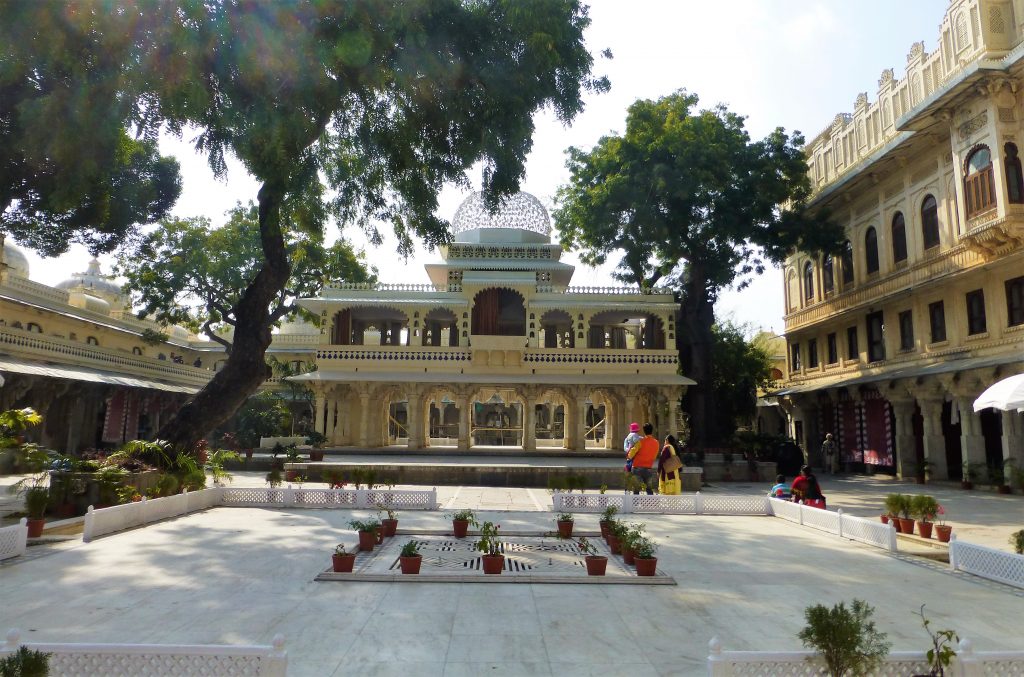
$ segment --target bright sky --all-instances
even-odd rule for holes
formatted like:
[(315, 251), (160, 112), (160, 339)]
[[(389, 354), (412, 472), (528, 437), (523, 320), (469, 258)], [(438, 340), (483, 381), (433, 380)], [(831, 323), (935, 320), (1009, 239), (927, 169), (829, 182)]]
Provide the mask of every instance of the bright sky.
[[(851, 113), (857, 92), (865, 92), (874, 101), (881, 70), (892, 67), (897, 78), (901, 78), (912, 42), (924, 40), (927, 52), (934, 50), (948, 0), (861, 0), (855, 4), (841, 0), (730, 0), (721, 3), (698, 0), (592, 0), (588, 42), (594, 55), (610, 47), (614, 60), (597, 59), (596, 72), (611, 77), (612, 92), (589, 97), (586, 109), (567, 130), (549, 113), (538, 115), (534, 147), (521, 188), (537, 196), (550, 209), (556, 189), (568, 180), (564, 151), (570, 144), (588, 149), (605, 133), (623, 131), (627, 107), (638, 98), (658, 98), (683, 87), (700, 96), (702, 107), (723, 103), (735, 112), (746, 116), (751, 138), (761, 138), (777, 126), (801, 131), (809, 141), (827, 126), (839, 112)], [(257, 186), (237, 163), (232, 164), (226, 183), (214, 179), (204, 159), (192, 152), (189, 139), (165, 141), (162, 149), (180, 158), (185, 190), (174, 211), (179, 216), (206, 215), (216, 223), (235, 202), (255, 200)], [(718, 303), (717, 314), (751, 326), (783, 333), (783, 289), (780, 271), (771, 270), (742, 292), (727, 291)], [(378, 267), (383, 282), (429, 282), (422, 265), (439, 259), (438, 253), (422, 250), (406, 263), (396, 258), (393, 243), (370, 249), (360, 231), (346, 230), (346, 236), (366, 248), (369, 261)], [(90, 256), (78, 246), (62, 258), (45, 260), (28, 251), (33, 279), (52, 285), (85, 268)], [(609, 270), (583, 267), (570, 252), (562, 259), (577, 265), (574, 285), (612, 285)], [(440, 216), (450, 220), (465, 194), (449, 188), (441, 196)], [(109, 271), (110, 257), (103, 257), (104, 269)]]

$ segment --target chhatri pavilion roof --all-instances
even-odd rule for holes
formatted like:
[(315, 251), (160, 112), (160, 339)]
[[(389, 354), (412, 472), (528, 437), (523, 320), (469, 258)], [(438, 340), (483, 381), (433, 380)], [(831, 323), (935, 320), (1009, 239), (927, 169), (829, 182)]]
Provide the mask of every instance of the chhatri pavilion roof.
[(522, 230), (541, 235), (550, 243), (551, 226), (549, 214), (537, 198), (529, 193), (521, 192), (505, 198), (500, 202), (496, 211), (491, 211), (486, 204), (483, 192), (476, 191), (465, 199), (457, 210), (452, 222), (453, 233), (456, 242), (467, 241), (458, 236), (468, 232), (485, 229), (505, 229)]

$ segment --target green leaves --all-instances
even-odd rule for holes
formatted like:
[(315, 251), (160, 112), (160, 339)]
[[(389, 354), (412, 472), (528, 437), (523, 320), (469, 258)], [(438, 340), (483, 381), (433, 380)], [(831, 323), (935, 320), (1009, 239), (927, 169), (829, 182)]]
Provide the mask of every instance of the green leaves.
[(885, 641), (886, 635), (877, 630), (871, 618), (875, 609), (862, 600), (854, 599), (849, 609), (842, 601), (830, 608), (818, 604), (807, 607), (804, 612), (807, 625), (798, 635), (804, 645), (817, 651), (824, 659), (832, 677), (868, 675), (881, 664), (891, 645)]

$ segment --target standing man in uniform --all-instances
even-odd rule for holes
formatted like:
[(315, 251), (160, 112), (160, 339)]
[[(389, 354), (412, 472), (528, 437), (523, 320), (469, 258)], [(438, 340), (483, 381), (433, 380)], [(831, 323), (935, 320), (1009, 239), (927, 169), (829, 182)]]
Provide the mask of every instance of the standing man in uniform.
[(825, 463), (825, 470), (831, 474), (836, 474), (839, 470), (838, 448), (831, 433), (827, 433), (822, 444), (821, 450)]

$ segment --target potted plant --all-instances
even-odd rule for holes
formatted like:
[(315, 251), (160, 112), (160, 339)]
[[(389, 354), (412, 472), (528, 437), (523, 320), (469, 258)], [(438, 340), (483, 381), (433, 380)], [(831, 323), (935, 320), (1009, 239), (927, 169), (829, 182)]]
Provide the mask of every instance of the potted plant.
[(923, 538), (931, 538), (932, 526), (932, 521), (936, 516), (938, 509), (938, 503), (934, 497), (927, 495), (914, 495), (911, 500), (911, 512), (917, 519), (917, 527), (919, 535)]
[(476, 544), (476, 549), (484, 553), (481, 557), (483, 568), (485, 574), (500, 574), (504, 567), (504, 556), (501, 552), (501, 544), (498, 533), (501, 526), (485, 520), (479, 527), (480, 531), (480, 538)]
[(351, 573), (353, 570), (356, 554), (348, 552), (344, 544), (338, 544), (332, 556), (333, 571), (338, 572)]
[(377, 519), (369, 519), (367, 520), (351, 520), (349, 524), (351, 528), (358, 532), (359, 538), (359, 551), (372, 551), (377, 541), (377, 535), (381, 525)]
[(985, 467), (989, 485), (996, 487), (999, 494), (1011, 494), (1012, 490), (1006, 482), (1006, 474), (1003, 465), (991, 465)]
[(559, 538), (566, 539), (571, 539), (574, 525), (574, 516), (570, 513), (562, 512), (558, 514), (557, 519), (556, 519)]
[(898, 520), (900, 532), (906, 534), (913, 535), (914, 531), (914, 520), (910, 517), (910, 513), (912, 505), (912, 497), (907, 495), (897, 494), (898, 498)]
[(324, 456), (323, 445), (326, 443), (327, 439), (325, 435), (317, 431), (313, 431), (308, 434), (305, 442), (313, 447), (310, 451), (310, 461), (315, 462), (323, 462)]
[(414, 540), (409, 540), (402, 548), (400, 554), (400, 566), (402, 574), (419, 574), (422, 562), (422, 556), (419, 552), (418, 547), (418, 543)]
[(618, 555), (622, 555), (621, 545), (627, 534), (627, 528), (620, 520), (612, 520), (608, 527), (609, 531), (608, 544), (612, 554)]
[[(300, 454), (295, 444), (289, 444), (286, 453), (287, 462), (293, 464), (298, 463), (300, 459)], [(286, 469), (285, 481), (292, 482), (298, 477), (300, 471), (296, 469)]]
[(722, 456), (723, 470), (723, 481), (732, 481), (733, 478), (732, 473), (733, 453), (730, 449), (729, 451), (723, 451), (721, 455)]
[(223, 468), (227, 461), (241, 461), (241, 458), (237, 452), (227, 449), (216, 449), (208, 455), (205, 470), (211, 474), (214, 485), (218, 487), (223, 486), (225, 482), (231, 482), (233, 476)]
[(283, 482), (281, 471), (276, 468), (272, 468), (266, 475), (265, 479), (270, 488), (274, 489), (280, 487)]
[(24, 498), (25, 508), (28, 515), (27, 523), (28, 527), (28, 537), (35, 538), (41, 536), (45, 523), (45, 513), (49, 500), (49, 491), (48, 487), (35, 485), (36, 486), (30, 486), (24, 490)]
[(938, 520), (934, 527), (937, 539), (941, 542), (949, 543), (952, 527), (944, 523), (945, 509), (941, 504), (937, 504), (936, 517)]
[(830, 675), (834, 677), (871, 674), (880, 666), (890, 647), (885, 634), (877, 630), (871, 617), (874, 609), (862, 600), (854, 599), (851, 608), (847, 608), (842, 601), (830, 609), (819, 604), (805, 608), (806, 627), (797, 634), (805, 646), (818, 652), (825, 661)]
[(1024, 529), (1012, 533), (1009, 539), (1009, 544), (1013, 547), (1016, 554), (1024, 555)]
[(323, 482), (327, 484), (330, 489), (343, 489), (346, 483), (342, 471), (338, 470), (329, 469), (323, 471), (321, 475)]
[(388, 506), (378, 505), (378, 509), (385, 511), (388, 517), (381, 520), (383, 536), (392, 537), (396, 535), (398, 523), (396, 516), (397, 512), (393, 507)]
[(606, 574), (607, 562), (607, 556), (599, 555), (596, 547), (585, 537), (580, 536), (577, 540), (577, 544), (580, 552), (584, 554), (588, 576), (603, 576)]
[(31, 677), (46, 677), (50, 671), (49, 660), (52, 654), (34, 650), (22, 645), (14, 652), (9, 653), (0, 659), (0, 675), (5, 675)]
[(635, 560), (636, 571), (638, 576), (654, 576), (656, 572), (657, 558), (655, 557), (656, 547), (654, 543), (648, 538), (641, 536), (632, 541), (631, 546)]
[(1015, 460), (1016, 459), (1008, 459), (1004, 462), (1007, 468), (1007, 476), (1017, 488), (1019, 490), (1024, 494), (1024, 467), (1019, 466)]
[(963, 464), (963, 474), (961, 482), (961, 487), (966, 490), (973, 489), (974, 483), (978, 478), (978, 469), (981, 464), (977, 463), (973, 463), (965, 461)]
[(883, 522), (891, 521), (898, 532), (902, 531), (898, 519), (905, 499), (905, 495), (893, 493), (886, 496), (884, 503), (888, 519), (883, 519)]
[(604, 508), (599, 524), (602, 537), (607, 541), (610, 533), (609, 526), (614, 520), (615, 516), (618, 512), (618, 508), (613, 505), (609, 505)]
[(945, 670), (949, 668), (956, 652), (953, 648), (953, 644), (959, 642), (959, 637), (955, 631), (949, 629), (932, 631), (930, 627), (930, 622), (924, 614), (924, 603), (918, 613), (922, 620), (924, 629), (931, 639), (932, 646), (926, 652), (926, 657), (929, 664), (929, 673), (919, 677), (945, 677)]
[(467, 535), (469, 524), (475, 521), (475, 515), (472, 509), (461, 509), (450, 515), (452, 521), (454, 536), (457, 538), (463, 538)]
[(635, 565), (635, 555), (632, 545), (638, 539), (644, 537), (645, 525), (633, 523), (627, 527), (620, 544), (624, 563), (628, 565)]

